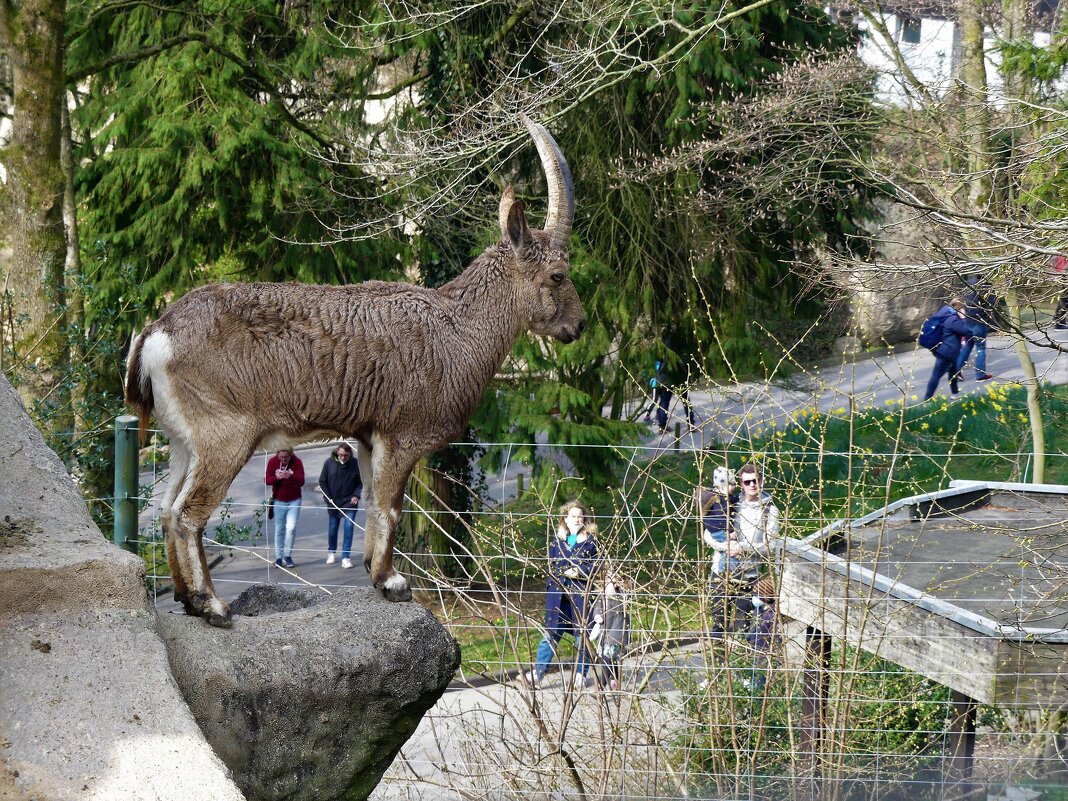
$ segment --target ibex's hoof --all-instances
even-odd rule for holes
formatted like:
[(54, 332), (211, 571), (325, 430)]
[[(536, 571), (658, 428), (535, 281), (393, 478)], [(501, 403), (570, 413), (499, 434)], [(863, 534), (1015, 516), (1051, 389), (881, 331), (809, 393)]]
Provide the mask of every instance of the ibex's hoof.
[(365, 560), (363, 564), (367, 573), (371, 573), (371, 560), (367, 559), (368, 560)]
[(215, 627), (224, 628), (232, 628), (232, 617), (228, 609), (225, 614), (219, 614), (211, 612), (205, 612), (204, 617), (209, 624)]
[(223, 628), (230, 628), (232, 625), (232, 617), (228, 605), (216, 597), (213, 597), (209, 599), (204, 608), (203, 616), (208, 623), (213, 626)]
[(386, 580), (383, 585), (376, 585), (383, 594), (386, 599), (392, 602), (406, 602), (411, 601), (413, 596), (410, 588), (407, 582), (402, 576), (395, 574)]

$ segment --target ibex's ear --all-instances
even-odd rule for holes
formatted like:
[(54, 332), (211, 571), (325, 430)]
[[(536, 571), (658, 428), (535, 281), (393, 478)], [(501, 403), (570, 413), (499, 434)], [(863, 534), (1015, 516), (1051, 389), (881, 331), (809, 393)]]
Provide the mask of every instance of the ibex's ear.
[(509, 186), (505, 191), (502, 196), (499, 208), (499, 221), (503, 238), (511, 245), (513, 252), (518, 255), (531, 240), (531, 234), (525, 217), (523, 201), (515, 199), (513, 187)]

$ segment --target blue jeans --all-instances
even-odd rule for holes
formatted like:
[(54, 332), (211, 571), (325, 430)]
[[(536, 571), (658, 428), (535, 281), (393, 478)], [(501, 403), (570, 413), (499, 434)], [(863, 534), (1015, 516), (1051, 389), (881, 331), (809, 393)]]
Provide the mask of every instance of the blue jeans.
[(925, 401), (931, 398), (934, 394), (942, 377), (948, 373), (950, 376), (950, 384), (951, 392), (955, 394), (958, 390), (956, 376), (956, 360), (947, 359), (936, 355), (935, 360), (935, 364), (928, 382), (924, 398)]
[(347, 509), (343, 512), (333, 508), (328, 508), (328, 551), (332, 553), (337, 550), (337, 538), (339, 525), (343, 525), (343, 538), (342, 559), (350, 559), (354, 530), (352, 519), (356, 513), (356, 509)]
[(973, 321), (970, 325), (970, 335), (962, 349), (956, 365), (956, 372), (960, 373), (963, 369), (974, 346), (975, 352), (975, 370), (977, 379), (982, 379), (988, 376), (986, 369), (986, 359), (987, 355), (986, 340), (988, 330), (987, 325)]
[[(544, 676), (555, 655), (557, 645), (564, 631), (558, 629), (555, 633), (551, 632), (541, 640), (536, 651), (535, 666), (535, 674), (539, 677)], [(575, 637), (578, 642), (578, 660), (576, 666), (576, 674), (584, 677), (587, 671), (589, 659), (586, 650), (584, 637)]]
[[(581, 611), (579, 615), (574, 614), (578, 611), (566, 594), (562, 596), (560, 612), (556, 617), (557, 622), (555, 627), (549, 629), (545, 637), (540, 641), (536, 652), (534, 672), (539, 678), (545, 674), (556, 653), (556, 646), (564, 634), (568, 633), (575, 639), (577, 648), (577, 658), (576, 671), (577, 675), (585, 676), (590, 660), (587, 650), (588, 643), (586, 633), (585, 610)], [(574, 617), (584, 618), (579, 620), (573, 620)]]
[(289, 502), (274, 500), (275, 515), (274, 544), (276, 559), (291, 558), (295, 536), (295, 531), (301, 507), (301, 498)]

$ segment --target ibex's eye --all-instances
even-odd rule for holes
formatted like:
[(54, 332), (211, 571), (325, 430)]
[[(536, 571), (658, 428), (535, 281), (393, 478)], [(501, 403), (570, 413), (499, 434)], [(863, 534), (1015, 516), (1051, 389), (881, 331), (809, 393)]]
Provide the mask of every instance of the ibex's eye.
[(566, 276), (563, 272), (555, 272), (550, 275), (550, 279), (553, 284), (557, 285), (561, 284), (564, 280)]

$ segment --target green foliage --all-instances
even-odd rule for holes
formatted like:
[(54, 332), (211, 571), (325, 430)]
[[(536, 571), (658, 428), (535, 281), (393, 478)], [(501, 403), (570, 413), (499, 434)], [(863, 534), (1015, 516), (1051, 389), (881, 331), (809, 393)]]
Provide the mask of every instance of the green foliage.
[[(79, 486), (94, 520), (107, 533), (112, 525), (111, 499), (114, 491), (114, 418), (125, 411), (121, 391), (121, 375), (125, 356), (124, 337), (119, 325), (119, 320), (135, 318), (144, 314), (139, 287), (132, 281), (123, 294), (109, 300), (101, 300), (91, 322), (83, 325), (73, 313), (71, 299), (94, 295), (96, 291), (94, 277), (98, 275), (102, 259), (99, 254), (85, 254), (83, 276), (66, 275), (66, 299), (59, 311), (73, 320), (65, 329), (67, 349), (78, 356), (60, 376), (57, 391), (35, 402), (28, 410), (37, 427), (44, 433), (46, 444), (55, 451)], [(61, 397), (66, 399), (66, 406), (55, 401)]]
[(1055, 38), (1051, 45), (1043, 46), (1024, 40), (999, 42), (998, 47), (1002, 60), (1001, 69), (1003, 73), (1019, 75), (1025, 79), (1042, 94), (1052, 93), (1056, 91), (1054, 85), (1063, 74), (1068, 66), (1068, 41), (1062, 35)]
[(114, 304), (131, 286), (128, 270), (154, 310), (176, 294), (209, 280), (263, 279), (337, 283), (387, 275), (396, 269), (393, 244), (343, 241), (329, 231), (350, 215), (377, 212), (352, 200), (371, 193), (373, 181), (343, 166), (333, 170), (322, 157), (342, 158), (323, 133), (343, 115), (360, 114), (373, 77), (373, 64), (347, 56), (332, 28), (352, 17), (333, 17), (334, 7), (316, 3), (290, 8), (255, 0), (221, 4), (204, 1), (166, 7), (85, 3), (70, 7), (67, 66), (69, 76), (92, 75), (72, 121), (81, 138), (75, 157), (83, 239), (106, 251), (91, 302), (91, 313), (99, 313), (98, 304)]
[(220, 522), (214, 529), (214, 539), (223, 545), (233, 545), (243, 542), (254, 542), (263, 534), (266, 501), (254, 512), (252, 523), (239, 525), (231, 521), (234, 498), (228, 496), (218, 511)]
[[(648, 318), (644, 352), (622, 351), (628, 367), (639, 372), (651, 360), (650, 351), (669, 356), (676, 365), (692, 364), (712, 376), (767, 374), (781, 348), (754, 320), (772, 320), (790, 347), (825, 313), (826, 301), (792, 265), (820, 242), (839, 248), (866, 212), (867, 196), (853, 192), (848, 202), (831, 196), (822, 202), (793, 204), (785, 191), (774, 209), (763, 202), (757, 215), (744, 196), (713, 207), (706, 203), (745, 172), (759, 172), (776, 159), (809, 159), (807, 154), (791, 151), (789, 143), (753, 149), (745, 159), (717, 156), (717, 142), (732, 135), (732, 122), (723, 116), (724, 103), (777, 91), (769, 78), (799, 60), (799, 53), (841, 51), (852, 46), (848, 31), (831, 23), (821, 8), (801, 2), (781, 2), (753, 11), (728, 22), (722, 34), (704, 37), (691, 48), (666, 81), (656, 72), (596, 97), (575, 124), (577, 183), (581, 197), (604, 198), (580, 234), (622, 284), (633, 311), (630, 319)], [(676, 12), (682, 26), (697, 26), (711, 22), (722, 10), (704, 3)], [(685, 31), (667, 28), (661, 37), (645, 39), (652, 59), (678, 47)], [(852, 102), (860, 107), (838, 109), (842, 116), (862, 114), (867, 100), (858, 94)], [(841, 171), (820, 180), (848, 184), (855, 176)], [(637, 183), (620, 183), (620, 168), (637, 173)], [(860, 139), (840, 146), (864, 149)], [(833, 154), (824, 153), (823, 163), (836, 163)], [(783, 332), (783, 321), (791, 321), (796, 328)], [(658, 158), (670, 166), (658, 166), (651, 161)]]
[[(589, 318), (589, 328), (576, 344), (520, 341), (503, 380), (494, 386), (473, 423), (482, 440), (505, 445), (488, 448), (491, 467), (507, 454), (532, 465), (538, 486), (551, 491), (552, 480), (530, 446), (538, 434), (552, 442), (587, 446), (578, 457), (568, 453), (577, 471), (594, 485), (606, 483), (612, 452), (600, 446), (633, 442), (639, 431), (622, 420), (622, 398), (644, 391), (654, 358), (667, 359), (678, 382), (697, 375), (767, 374), (782, 337), (790, 347), (805, 338), (812, 356), (836, 334), (840, 319), (828, 313), (827, 299), (791, 266), (818, 244), (841, 248), (866, 212), (867, 196), (858, 191), (822, 196), (815, 202), (786, 203), (758, 220), (738, 206), (714, 216), (694, 202), (742, 170), (800, 156), (781, 149), (754, 154), (745, 162), (710, 159), (654, 177), (634, 177), (643, 165), (719, 138), (728, 124), (718, 111), (720, 102), (775, 90), (766, 80), (808, 51), (843, 52), (852, 46), (851, 33), (835, 25), (818, 5), (788, 0), (736, 17), (721, 31), (691, 41), (668, 79), (653, 68), (594, 94), (550, 126), (573, 170), (579, 211), (573, 236), (572, 273)], [(473, 106), (499, 89), (501, 75), (513, 69), (533, 76), (552, 69), (550, 47), (584, 40), (587, 32), (571, 29), (566, 17), (539, 14), (536, 5), (497, 2), (454, 16), (427, 31), (408, 30), (414, 72), (427, 70), (413, 127), (422, 119), (447, 124), (457, 110)], [(496, 229), (481, 238), (471, 235), (466, 209), (457, 209), (452, 223), (446, 214), (427, 221), (417, 246), (425, 278), (432, 286), (448, 279), (479, 247), (499, 238)], [(635, 8), (617, 21), (630, 40), (629, 57), (650, 63), (683, 46), (686, 31), (709, 23), (723, 10), (695, 2), (674, 11), (678, 25), (658, 25), (651, 15)], [(506, 172), (525, 178), (519, 193), (541, 203), (534, 149), (525, 148)], [(832, 159), (812, 160), (813, 165), (836, 163), (838, 173), (819, 175), (820, 181), (845, 186), (854, 178)], [(849, 113), (862, 114), (868, 98), (859, 92)], [(842, 142), (842, 150), (863, 150), (865, 141)], [(813, 336), (810, 329), (820, 320), (831, 333)], [(773, 321), (774, 336), (755, 320)], [(403, 23), (390, 23), (392, 32), (406, 32)], [(512, 54), (525, 53), (517, 66)]]
[[(1024, 389), (995, 382), (984, 385), (986, 392), (951, 401), (943, 398), (907, 406), (902, 403), (850, 414), (843, 406), (826, 414), (800, 408), (789, 422), (755, 426), (751, 436), (729, 444), (712, 445), (699, 452), (658, 452), (650, 459), (631, 455), (625, 447), (615, 450), (615, 474), (609, 483), (582, 487), (582, 499), (600, 515), (626, 526), (632, 520), (643, 526), (639, 556), (662, 562), (666, 553), (690, 562), (699, 556), (692, 500), (693, 487), (709, 484), (713, 468), (724, 463), (736, 469), (753, 459), (763, 464), (769, 489), (786, 518), (788, 535), (803, 537), (844, 516), (859, 517), (901, 498), (945, 488), (951, 479), (1028, 481), (1030, 435)], [(1068, 388), (1042, 386), (1042, 405), (1051, 455), (1046, 478), (1052, 483), (1068, 483), (1068, 392)], [(530, 494), (507, 507), (516, 514), (521, 538), (535, 553), (544, 546), (543, 500)], [(613, 530), (616, 522), (601, 527)]]

